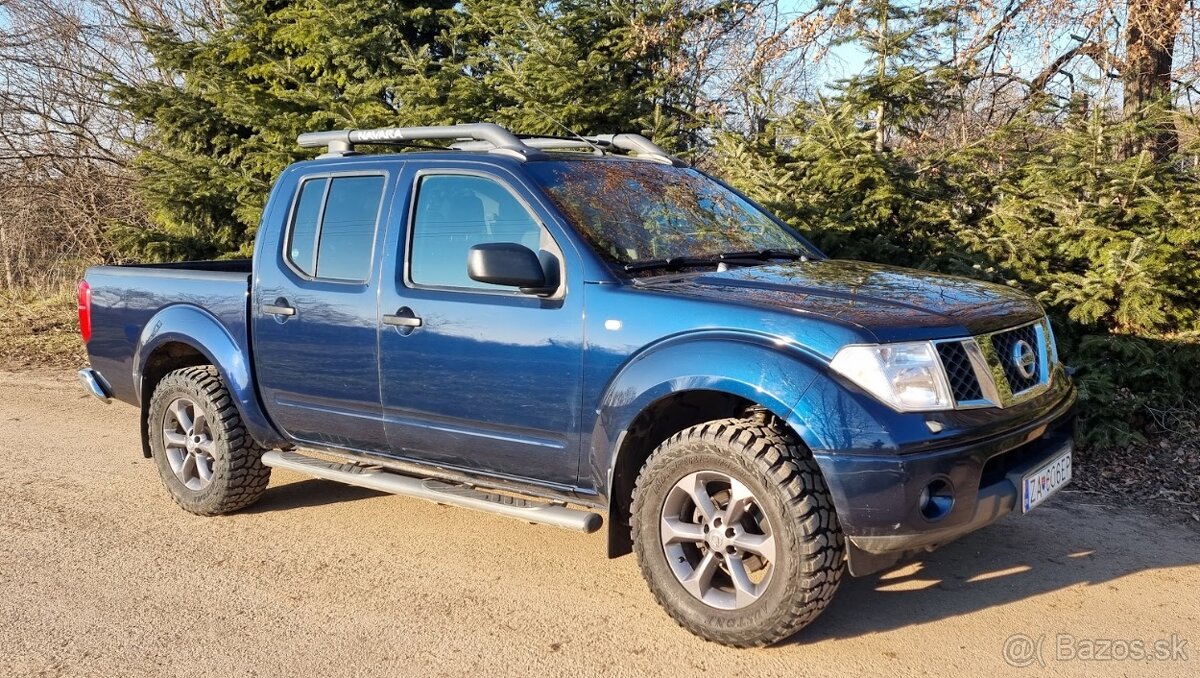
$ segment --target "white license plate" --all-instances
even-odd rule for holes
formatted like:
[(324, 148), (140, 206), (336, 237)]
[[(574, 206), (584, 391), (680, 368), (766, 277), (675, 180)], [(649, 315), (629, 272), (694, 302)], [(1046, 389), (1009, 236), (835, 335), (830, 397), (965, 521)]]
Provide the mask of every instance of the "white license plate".
[(1022, 478), (1022, 513), (1028, 512), (1043, 502), (1070, 481), (1072, 472), (1072, 447), (1069, 442), (1064, 451), (1052, 460)]

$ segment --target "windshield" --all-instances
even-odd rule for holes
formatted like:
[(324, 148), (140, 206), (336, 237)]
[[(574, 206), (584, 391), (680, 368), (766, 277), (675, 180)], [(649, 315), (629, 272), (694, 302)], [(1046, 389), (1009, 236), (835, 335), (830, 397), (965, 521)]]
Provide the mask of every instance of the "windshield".
[(612, 262), (632, 270), (641, 262), (713, 259), (735, 253), (787, 253), (816, 254), (806, 242), (740, 196), (695, 169), (628, 161), (552, 161), (530, 163), (526, 166), (561, 211), (598, 252)]

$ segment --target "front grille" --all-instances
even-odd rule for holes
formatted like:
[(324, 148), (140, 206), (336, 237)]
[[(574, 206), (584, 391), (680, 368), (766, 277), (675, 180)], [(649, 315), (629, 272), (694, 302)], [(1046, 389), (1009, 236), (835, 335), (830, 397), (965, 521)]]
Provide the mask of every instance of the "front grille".
[(937, 350), (948, 379), (952, 394), (956, 402), (975, 401), (983, 399), (982, 389), (966, 351), (961, 342), (957, 341), (937, 343)]
[[(1033, 324), (1012, 330), (998, 333), (991, 337), (992, 343), (1010, 389), (1013, 394), (1017, 394), (1036, 386), (1040, 381), (1041, 365), (1038, 335)], [(1027, 369), (1031, 369), (1029, 377), (1023, 374), (1017, 360), (1016, 347), (1023, 341), (1032, 350), (1033, 362)]]

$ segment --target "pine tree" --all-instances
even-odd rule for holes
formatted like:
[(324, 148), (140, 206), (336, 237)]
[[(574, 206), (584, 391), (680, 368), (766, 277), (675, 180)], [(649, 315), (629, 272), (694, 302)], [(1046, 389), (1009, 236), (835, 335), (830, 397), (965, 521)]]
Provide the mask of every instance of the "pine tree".
[(405, 77), (422, 57), (440, 58), (438, 37), (453, 3), (319, 1), (240, 0), (230, 4), (229, 28), (215, 32), (204, 41), (190, 40), (151, 26), (142, 26), (149, 48), (166, 79), (137, 88), (123, 87), (118, 96), (154, 130), (137, 161), (143, 191), (159, 229), (119, 231), (126, 249), (145, 257), (161, 259), (249, 254), (260, 215), (274, 177), (291, 162), (309, 156), (294, 145), (297, 134), (310, 130), (424, 123), (443, 117), (444, 95), (419, 89), (420, 81)]
[(1149, 150), (1124, 158), (1119, 142), (1131, 135), (1127, 123), (1117, 124), (1107, 119), (1101, 105), (1087, 112), (1071, 114), (1060, 129), (1042, 132), (1040, 143), (1017, 152), (1009, 170), (998, 176), (994, 202), (976, 229), (966, 234), (966, 245), (988, 256), (1084, 330), (1149, 336), (1160, 332), (1200, 331), (1200, 175), (1170, 159), (1158, 160)]
[(750, 139), (728, 134), (719, 136), (716, 163), (719, 172), (740, 188), (788, 219), (834, 256), (930, 268), (963, 267), (954, 234), (963, 216), (954, 208), (943, 160), (936, 158), (914, 158), (904, 152), (907, 138), (915, 134), (914, 128), (931, 114), (954, 104), (940, 66), (926, 44), (927, 35), (940, 29), (945, 19), (933, 9), (920, 10), (886, 0), (873, 0), (863, 3), (848, 3), (846, 20), (852, 27), (841, 42), (857, 42), (869, 55), (865, 71), (834, 84), (832, 95), (798, 103), (788, 114), (767, 124), (764, 133)]
[(653, 2), (637, 0), (550, 2), (546, 0), (465, 0), (451, 34), (456, 51), (461, 54), (464, 70), (453, 77), (469, 76), (485, 94), (492, 121), (524, 133), (558, 135), (577, 133), (635, 132), (647, 134), (666, 147), (680, 147), (682, 135), (694, 130), (697, 124), (686, 109), (682, 78), (669, 69), (670, 57), (694, 22), (710, 20), (709, 16), (683, 17), (681, 1)]
[(164, 81), (118, 90), (123, 103), (154, 130), (138, 160), (143, 192), (158, 229), (118, 229), (119, 244), (134, 256), (159, 260), (248, 254), (272, 180), (291, 162), (314, 155), (295, 147), (296, 135), (311, 130), (492, 121), (525, 133), (554, 134), (638, 131), (649, 134), (668, 146), (680, 146), (678, 135), (695, 130), (695, 121), (679, 105), (687, 99), (680, 78), (666, 67), (668, 54), (678, 45), (690, 20), (669, 16), (679, 2), (514, 0), (418, 3), (401, 0), (238, 0), (229, 6), (229, 27), (198, 41), (149, 26), (142, 27)]
[(1063, 356), (1086, 369), (1077, 375), (1085, 408), (1084, 441), (1112, 444), (1137, 439), (1148, 409), (1187, 406), (1200, 382), (1200, 215), (1200, 171), (1152, 148), (1128, 155), (1122, 140), (1150, 138), (1167, 125), (1145, 111), (1141, 118), (1122, 122), (1112, 102), (1073, 100), (1056, 106), (1043, 97), (988, 137), (960, 149), (950, 143), (923, 144), (922, 134), (963, 107), (953, 75), (922, 45), (929, 35), (953, 29), (935, 9), (918, 11), (884, 0), (852, 4), (856, 37), (873, 56), (863, 73), (839, 83), (832, 95), (802, 102), (753, 138), (721, 134), (714, 163), (717, 172), (800, 228), (830, 254), (970, 275), (1021, 288), (1036, 295), (1054, 318)]

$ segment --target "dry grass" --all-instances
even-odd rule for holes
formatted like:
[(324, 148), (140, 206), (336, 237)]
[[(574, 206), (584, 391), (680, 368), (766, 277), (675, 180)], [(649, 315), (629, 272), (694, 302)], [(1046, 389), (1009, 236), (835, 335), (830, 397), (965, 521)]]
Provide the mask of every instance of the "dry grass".
[(76, 297), (73, 290), (65, 289), (50, 293), (27, 290), (0, 290), (0, 366), (10, 369), (42, 367), (77, 368), (86, 364), (86, 355), (78, 330)]

